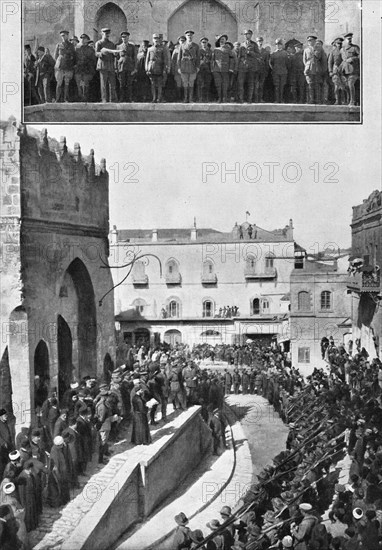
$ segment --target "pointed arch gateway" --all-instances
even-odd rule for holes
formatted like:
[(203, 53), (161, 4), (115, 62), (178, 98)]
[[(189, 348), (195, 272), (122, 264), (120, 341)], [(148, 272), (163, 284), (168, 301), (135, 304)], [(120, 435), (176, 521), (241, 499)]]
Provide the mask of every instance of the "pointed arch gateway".
[(229, 41), (233, 42), (238, 39), (238, 25), (235, 14), (220, 0), (209, 0), (201, 3), (200, 0), (186, 0), (173, 12), (168, 21), (168, 39), (176, 44), (178, 36), (185, 34), (186, 27), (192, 29), (195, 33), (194, 41), (198, 43), (203, 36), (207, 37), (213, 46), (215, 42), (215, 36), (223, 33), (228, 35)]
[(119, 6), (113, 2), (108, 2), (100, 7), (95, 18), (95, 28), (98, 32), (98, 35), (95, 31), (94, 41), (100, 40), (101, 34), (101, 28), (110, 28), (111, 32), (110, 39), (115, 44), (121, 42), (120, 33), (127, 30), (127, 19), (125, 14)]

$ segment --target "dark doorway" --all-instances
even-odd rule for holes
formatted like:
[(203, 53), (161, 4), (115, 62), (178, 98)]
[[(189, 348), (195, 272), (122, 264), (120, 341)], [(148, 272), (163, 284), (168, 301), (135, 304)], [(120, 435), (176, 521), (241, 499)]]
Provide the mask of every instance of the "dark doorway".
[[(41, 407), (43, 403), (48, 397), (49, 379), (49, 353), (48, 348), (45, 342), (42, 339), (38, 344), (35, 351), (34, 358), (35, 391), (35, 407)], [(36, 379), (37, 375), (40, 378)]]
[(11, 376), (9, 362), (9, 358), (8, 347), (6, 347), (3, 353), (0, 364), (0, 408), (5, 408), (11, 417), (13, 415), (12, 406), (12, 391)]
[(95, 298), (94, 290), (90, 276), (86, 267), (82, 261), (77, 258), (68, 267), (67, 272), (72, 279), (78, 299), (77, 326), (78, 350), (78, 376), (80, 379), (86, 375), (92, 376), (96, 376), (97, 354), (97, 328)]
[(112, 2), (109, 2), (101, 7), (98, 12), (96, 18), (95, 25), (98, 32), (94, 37), (95, 41), (101, 39), (101, 28), (110, 28), (111, 30), (110, 40), (116, 44), (121, 42), (120, 33), (127, 30), (127, 19), (124, 13), (117, 5)]
[(73, 374), (72, 355), (73, 348), (72, 335), (69, 327), (64, 318), (59, 315), (58, 318), (58, 331), (57, 335), (58, 343), (58, 391), (59, 399), (61, 399), (67, 389), (69, 389)]
[(141, 328), (134, 331), (135, 346), (139, 347), (143, 345), (147, 347), (147, 349), (150, 345), (150, 333), (148, 329)]
[(104, 358), (103, 367), (103, 376), (105, 380), (105, 382), (109, 383), (111, 379), (111, 374), (114, 368), (114, 364), (109, 353), (107, 353)]

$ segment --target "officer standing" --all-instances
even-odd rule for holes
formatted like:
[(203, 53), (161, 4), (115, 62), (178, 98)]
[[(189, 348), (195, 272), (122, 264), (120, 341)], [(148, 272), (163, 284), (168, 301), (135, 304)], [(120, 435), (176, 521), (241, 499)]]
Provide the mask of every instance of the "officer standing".
[(134, 76), (137, 72), (136, 67), (137, 63), (136, 54), (136, 50), (133, 44), (129, 43), (130, 33), (126, 31), (121, 32), (122, 44), (118, 45), (116, 49), (120, 52), (117, 65), (118, 67), (118, 76), (120, 87), (120, 102), (132, 102), (132, 85)]
[(243, 104), (244, 98), (244, 87), (247, 83), (247, 93), (248, 103), (252, 103), (253, 97), (255, 102), (258, 102), (259, 98), (259, 93), (260, 71), (261, 66), (260, 59), (260, 54), (258, 46), (252, 39), (253, 31), (249, 29), (244, 31), (245, 40), (240, 47), (238, 59), (238, 76), (239, 102)]
[(78, 90), (78, 93), (80, 100), (85, 102), (89, 101), (89, 85), (94, 76), (96, 69), (96, 65), (97, 59), (93, 48), (89, 45), (90, 37), (86, 34), (82, 34), (80, 37), (81, 42), (76, 48), (75, 78)]
[(212, 54), (211, 50), (209, 46), (209, 42), (207, 37), (203, 37), (200, 41), (200, 69), (197, 75), (197, 79), (198, 99), (199, 102), (209, 102), (209, 93), (211, 85), (212, 78), (211, 65), (212, 58)]
[(69, 32), (65, 30), (60, 32), (61, 39), (61, 43), (57, 44), (54, 54), (55, 64), (55, 75), (57, 83), (56, 92), (56, 102), (60, 102), (62, 91), (62, 86), (64, 82), (64, 101), (69, 103), (69, 88), (70, 82), (74, 75), (75, 55), (75, 46), (68, 40)]
[(264, 84), (267, 77), (269, 73), (269, 68), (270, 52), (263, 47), (264, 38), (261, 36), (256, 39), (258, 47), (261, 61), (259, 79), (259, 93), (258, 91), (259, 98), (259, 102), (264, 102)]
[(342, 56), (341, 51), (344, 39), (342, 38), (336, 38), (332, 43), (333, 48), (329, 55), (328, 60), (328, 64), (329, 76), (331, 77), (334, 87), (335, 105), (341, 105), (341, 93), (345, 95), (345, 86), (346, 80), (343, 75), (342, 70)]
[(276, 51), (271, 54), (269, 64), (272, 70), (272, 74), (275, 91), (275, 103), (284, 103), (283, 99), (284, 89), (286, 85), (290, 63), (289, 57), (287, 53), (283, 47), (283, 42), (279, 37), (276, 41)]
[(299, 42), (295, 44), (295, 54), (291, 56), (290, 61), (290, 83), (291, 95), (293, 103), (298, 103), (300, 104), (305, 103), (305, 92), (306, 82), (304, 73), (303, 50), (303, 44)]
[(354, 106), (356, 101), (355, 90), (355, 83), (360, 79), (360, 50), (359, 46), (353, 44), (353, 33), (349, 33), (344, 36), (347, 42), (341, 49), (341, 53), (343, 61), (342, 65), (343, 71), (350, 93), (350, 100), (349, 105)]
[(110, 28), (102, 28), (102, 36), (101, 40), (97, 41), (95, 49), (98, 60), (97, 65), (97, 69), (100, 75), (100, 82), (102, 103), (113, 102), (117, 102), (115, 67), (115, 55), (112, 53), (105, 50), (115, 50), (116, 48), (114, 44), (109, 39), (111, 31)]
[(167, 62), (167, 55), (161, 42), (160, 35), (156, 32), (153, 36), (153, 46), (150, 47), (147, 52), (146, 63), (146, 72), (150, 78), (152, 91), (152, 102), (162, 102), (163, 92), (164, 75), (167, 74), (168, 69)]
[(199, 71), (200, 61), (200, 54), (199, 47), (193, 40), (194, 31), (188, 30), (184, 33), (187, 41), (180, 45), (178, 56), (178, 72), (181, 76), (184, 90), (184, 103), (193, 102), (193, 93), (196, 77)]
[(308, 87), (308, 103), (311, 104), (318, 103), (317, 92), (319, 92), (318, 85), (319, 74), (320, 70), (319, 65), (320, 61), (320, 57), (317, 52), (316, 47), (316, 43), (317, 37), (312, 35), (307, 37), (308, 47), (304, 51), (303, 57), (304, 65), (304, 72), (306, 79)]

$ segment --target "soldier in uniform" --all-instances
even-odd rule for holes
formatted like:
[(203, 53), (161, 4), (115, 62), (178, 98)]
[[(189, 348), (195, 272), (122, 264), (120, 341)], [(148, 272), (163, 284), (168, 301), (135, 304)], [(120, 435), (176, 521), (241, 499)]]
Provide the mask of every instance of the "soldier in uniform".
[(54, 55), (54, 58), (56, 62), (55, 67), (55, 75), (57, 83), (56, 92), (56, 102), (60, 102), (62, 91), (62, 86), (64, 82), (64, 101), (69, 103), (69, 90), (70, 82), (74, 76), (75, 54), (75, 48), (68, 38), (69, 32), (63, 29), (60, 33), (62, 43), (57, 44)]
[(264, 102), (264, 84), (269, 72), (269, 64), (270, 54), (268, 50), (263, 47), (264, 38), (260, 36), (256, 40), (258, 46), (259, 52), (260, 57), (262, 61), (260, 68), (259, 81), (259, 93), (258, 91), (259, 98), (259, 102)]
[(116, 48), (114, 44), (109, 39), (111, 31), (109, 28), (102, 28), (102, 36), (101, 40), (97, 41), (95, 49), (98, 60), (97, 65), (97, 69), (100, 75), (100, 82), (102, 103), (107, 103), (109, 98), (109, 102), (117, 102), (115, 67), (115, 55), (105, 50), (115, 50)]
[(198, 99), (199, 102), (209, 102), (209, 93), (211, 85), (212, 78), (211, 65), (212, 57), (212, 53), (210, 48), (208, 38), (204, 37), (200, 41), (200, 69), (197, 75), (197, 79)]
[(190, 30), (185, 31), (186, 40), (187, 41), (180, 45), (178, 57), (178, 72), (181, 76), (184, 90), (184, 103), (193, 102), (193, 93), (196, 77), (199, 71), (200, 63), (200, 54), (199, 47), (193, 40), (194, 31)]
[(287, 81), (288, 74), (290, 61), (287, 53), (283, 47), (283, 42), (280, 38), (276, 40), (276, 51), (271, 54), (269, 64), (272, 70), (272, 76), (275, 89), (275, 103), (284, 103), (284, 89), (286, 85)]
[(117, 65), (118, 67), (118, 76), (120, 87), (120, 102), (132, 102), (132, 88), (133, 78), (136, 73), (136, 67), (137, 63), (135, 46), (129, 42), (130, 33), (127, 31), (121, 32), (122, 44), (117, 46), (117, 51), (120, 51)]
[(306, 81), (304, 73), (303, 51), (303, 47), (302, 43), (295, 43), (295, 54), (291, 56), (290, 61), (290, 85), (292, 101), (294, 103), (298, 103), (300, 104), (305, 103), (305, 93)]
[(327, 56), (323, 47), (323, 41), (317, 39), (316, 44), (316, 55), (319, 59), (317, 81), (317, 103), (320, 104), (327, 103), (328, 97), (328, 60)]
[(240, 47), (238, 58), (238, 76), (239, 98), (239, 102), (243, 104), (244, 98), (244, 87), (247, 83), (247, 93), (248, 103), (252, 103), (252, 99), (257, 103), (259, 99), (259, 93), (260, 71), (261, 66), (259, 49), (257, 44), (252, 39), (253, 31), (249, 29), (244, 31), (245, 40)]
[[(218, 101), (219, 103), (228, 101), (228, 94), (230, 73), (234, 72), (235, 60), (235, 55), (230, 46), (226, 44), (228, 39), (228, 35), (222, 34), (215, 43), (215, 49), (212, 53), (212, 71), (218, 96)], [(224, 308), (223, 316), (226, 316), (227, 309), (225, 306)]]
[(342, 70), (342, 57), (341, 50), (344, 39), (340, 38), (336, 38), (332, 43), (333, 48), (329, 55), (328, 60), (328, 66), (329, 76), (331, 77), (334, 87), (335, 105), (342, 105), (342, 100), (341, 95), (345, 95), (344, 100), (346, 100), (346, 93), (345, 88), (346, 80), (343, 75)]
[(167, 72), (168, 68), (167, 63), (167, 55), (163, 46), (160, 42), (160, 35), (156, 33), (153, 36), (153, 45), (148, 50), (146, 60), (146, 72), (150, 78), (152, 90), (152, 101), (153, 103), (162, 101), (164, 76)]
[(51, 84), (54, 72), (54, 68), (55, 62), (52, 56), (50, 55), (49, 50), (41, 46), (37, 50), (37, 59), (35, 64), (36, 70), (36, 86), (39, 97), (41, 103), (51, 103)]
[(186, 41), (186, 37), (183, 35), (178, 37), (178, 42), (174, 49), (171, 60), (171, 72), (173, 76), (175, 82), (176, 90), (176, 99), (179, 100), (182, 98), (182, 81), (181, 76), (178, 72), (178, 58), (180, 46)]
[(241, 382), (241, 377), (239, 372), (238, 369), (235, 369), (232, 379), (233, 379), (234, 393), (237, 394), (239, 393), (239, 389)]
[(75, 80), (77, 85), (80, 101), (87, 102), (89, 101), (89, 85), (95, 74), (97, 59), (93, 48), (89, 45), (90, 37), (86, 34), (82, 34), (80, 37), (81, 42), (76, 48), (76, 61), (74, 69), (75, 73)]
[(304, 65), (304, 72), (308, 87), (308, 103), (311, 104), (318, 103), (319, 101), (320, 90), (319, 86), (320, 72), (320, 62), (321, 56), (316, 47), (316, 43), (317, 37), (312, 35), (307, 37), (308, 43), (308, 47), (304, 51), (303, 57)]
[(347, 41), (346, 45), (342, 47), (341, 52), (343, 62), (342, 64), (342, 68), (345, 79), (346, 79), (350, 94), (350, 100), (349, 105), (354, 106), (356, 101), (355, 88), (355, 84), (360, 77), (360, 50), (359, 46), (353, 44), (353, 33), (349, 33), (344, 36)]

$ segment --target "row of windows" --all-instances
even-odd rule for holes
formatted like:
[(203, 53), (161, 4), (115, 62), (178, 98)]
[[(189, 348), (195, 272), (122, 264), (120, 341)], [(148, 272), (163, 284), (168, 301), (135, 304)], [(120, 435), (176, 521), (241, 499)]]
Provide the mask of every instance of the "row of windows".
[[(311, 297), (311, 293), (307, 291), (300, 291), (298, 294), (298, 311), (304, 312), (308, 312), (312, 310)], [(322, 291), (320, 297), (320, 309), (325, 311), (326, 310), (332, 310), (332, 293), (329, 291)]]
[[(177, 297), (169, 300), (165, 308), (162, 309), (162, 318), (174, 318), (181, 317), (182, 309), (181, 311), (182, 306), (181, 302)], [(262, 314), (266, 314), (270, 312), (270, 300), (266, 298), (255, 298), (250, 301), (250, 314), (254, 316)], [(202, 303), (202, 316), (206, 318), (213, 317), (218, 313), (216, 305), (214, 301), (206, 298)], [(146, 314), (147, 303), (142, 299), (140, 298), (135, 300), (132, 304), (136, 311), (142, 315)]]
[[(180, 274), (179, 266), (178, 262), (173, 259), (166, 261), (165, 268), (165, 276), (172, 276)], [(133, 276), (137, 277), (141, 276), (145, 276), (145, 263), (142, 261), (138, 261), (134, 263)], [(203, 275), (211, 275), (215, 273), (215, 268), (214, 264), (211, 260), (207, 260), (203, 262)], [(254, 270), (256, 267), (257, 262), (255, 257), (249, 255), (246, 259), (246, 265), (247, 269)], [(274, 269), (274, 258), (272, 255), (268, 255), (265, 260), (265, 270)]]

